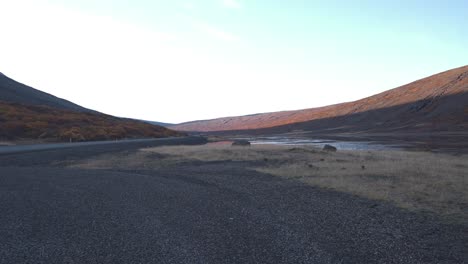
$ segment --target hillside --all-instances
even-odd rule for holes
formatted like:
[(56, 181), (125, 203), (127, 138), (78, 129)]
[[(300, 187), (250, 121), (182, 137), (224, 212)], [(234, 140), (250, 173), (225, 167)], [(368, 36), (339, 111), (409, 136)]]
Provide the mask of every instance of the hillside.
[(77, 111), (84, 112), (96, 112), (78, 105), (66, 100), (41, 91), (31, 87), (18, 82), (0, 73), (0, 101), (17, 103), (29, 105), (46, 106), (52, 107), (60, 109)]
[(0, 73), (0, 140), (16, 141), (21, 140), (68, 141), (81, 141), (112, 140), (128, 138), (154, 138), (176, 136), (181, 136), (183, 133), (173, 131), (163, 127), (136, 120), (121, 118), (103, 114), (80, 106), (65, 100), (43, 92), (15, 81)]
[(407, 131), (411, 130), (420, 131), (437, 131), (446, 130), (455, 131), (466, 130), (468, 126), (468, 65), (434, 75), (391, 90), (366, 98), (357, 101), (317, 108), (293, 111), (286, 111), (234, 117), (230, 117), (184, 123), (169, 128), (181, 131), (196, 131), (200, 132), (223, 131), (257, 130), (257, 132), (288, 132), (296, 130), (313, 131), (334, 131), (338, 132), (353, 131)]
[(81, 141), (112, 140), (128, 138), (154, 138), (175, 136), (179, 136), (182, 134), (162, 127), (149, 124), (142, 122), (119, 118), (107, 115), (96, 113), (80, 112), (65, 110), (43, 106), (33, 106), (14, 103), (0, 102), (0, 139), (8, 140), (29, 139), (50, 139), (56, 141)]

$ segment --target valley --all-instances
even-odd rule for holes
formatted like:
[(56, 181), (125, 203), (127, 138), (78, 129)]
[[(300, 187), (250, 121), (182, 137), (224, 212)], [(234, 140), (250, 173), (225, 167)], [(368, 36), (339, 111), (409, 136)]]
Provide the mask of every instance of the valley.
[[(67, 263), (69, 259), (77, 263), (248, 263), (254, 260), (271, 263), (461, 263), (466, 259), (468, 198), (466, 181), (468, 146), (468, 65), (435, 75), (362, 100), (325, 107), (174, 124), (115, 117), (92, 110), (24, 85), (0, 74), (0, 208), (5, 214), (0, 217), (0, 263)], [(247, 146), (231, 146), (232, 141), (247, 140)], [(325, 144), (331, 145), (332, 152), (324, 149)]]

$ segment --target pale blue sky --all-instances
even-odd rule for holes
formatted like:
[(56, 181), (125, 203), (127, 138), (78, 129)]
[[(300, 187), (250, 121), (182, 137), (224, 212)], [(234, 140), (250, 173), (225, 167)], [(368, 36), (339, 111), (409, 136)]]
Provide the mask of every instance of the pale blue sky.
[(468, 64), (468, 1), (395, 1), (217, 0), (128, 1), (16, 0), (8, 1), (0, 0), (0, 28), (4, 41), (0, 41), (0, 71), (20, 81), (91, 108), (115, 115), (169, 122), (176, 122), (262, 112), (307, 108), (359, 99), (443, 71)]

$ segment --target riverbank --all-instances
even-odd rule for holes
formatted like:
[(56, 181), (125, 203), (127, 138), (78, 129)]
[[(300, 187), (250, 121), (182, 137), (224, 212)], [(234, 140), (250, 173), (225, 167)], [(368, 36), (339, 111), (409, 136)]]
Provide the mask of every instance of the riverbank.
[(391, 132), (363, 132), (319, 133), (303, 131), (293, 131), (288, 133), (270, 134), (255, 134), (253, 130), (251, 133), (240, 134), (234, 133), (200, 133), (213, 141), (241, 139), (246, 139), (258, 144), (297, 145), (308, 145), (321, 147), (325, 144), (333, 144), (338, 145), (341, 149), (350, 150), (402, 150), (416, 152), (425, 152), (446, 153), (458, 155), (468, 154), (468, 131), (441, 131), (427, 132), (411, 131), (403, 132), (399, 131)]

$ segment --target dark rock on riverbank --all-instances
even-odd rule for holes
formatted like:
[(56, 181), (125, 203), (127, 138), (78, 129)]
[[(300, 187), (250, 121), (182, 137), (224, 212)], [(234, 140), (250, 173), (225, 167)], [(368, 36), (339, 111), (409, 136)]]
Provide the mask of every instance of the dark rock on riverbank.
[(249, 141), (245, 140), (235, 140), (232, 144), (232, 146), (249, 146), (252, 144)]
[(338, 151), (337, 150), (337, 148), (331, 145), (326, 144), (323, 148), (323, 151), (334, 152)]

